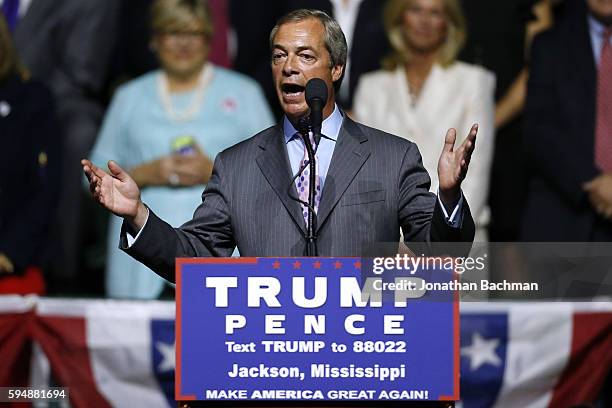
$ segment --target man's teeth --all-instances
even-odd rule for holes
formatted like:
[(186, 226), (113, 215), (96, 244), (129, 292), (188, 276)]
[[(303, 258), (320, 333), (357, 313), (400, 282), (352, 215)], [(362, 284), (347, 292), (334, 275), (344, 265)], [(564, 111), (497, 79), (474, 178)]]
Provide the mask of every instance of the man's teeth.
[(303, 93), (303, 91), (284, 91), (284, 94), (290, 96), (297, 96)]

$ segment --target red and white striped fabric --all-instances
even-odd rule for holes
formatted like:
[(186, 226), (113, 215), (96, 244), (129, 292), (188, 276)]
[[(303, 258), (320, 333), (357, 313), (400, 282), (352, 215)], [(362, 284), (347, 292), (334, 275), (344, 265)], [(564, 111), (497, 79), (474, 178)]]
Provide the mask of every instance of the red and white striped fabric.
[[(0, 297), (0, 386), (28, 385), (39, 387), (49, 385), (52, 371), (53, 385), (69, 387), (71, 405), (76, 408), (119, 407), (164, 407), (173, 405), (174, 377), (174, 322), (175, 306), (172, 302), (48, 299), (32, 297)], [(466, 303), (461, 305), (461, 392), (464, 408), (489, 407), (520, 407), (524, 408), (565, 407), (592, 400), (597, 394), (612, 364), (612, 301), (582, 303)], [(34, 346), (30, 363), (28, 340), (33, 340)]]
[[(31, 387), (49, 385), (49, 369), (53, 372), (53, 380), (60, 386), (69, 387), (71, 405), (75, 407), (169, 407), (174, 387), (174, 324), (175, 308), (172, 302), (132, 302), (128, 301), (39, 299), (36, 314), (38, 323), (34, 331), (35, 347), (32, 360)], [(155, 355), (165, 349), (164, 367), (159, 363), (155, 365)], [(162, 334), (155, 332), (158, 324), (162, 325)]]
[(461, 305), (461, 338), (462, 358), (461, 375), (463, 408), (485, 407), (508, 408), (520, 407), (525, 408), (568, 407), (575, 404), (591, 402), (596, 398), (612, 366), (612, 302), (564, 303), (560, 302), (540, 303), (465, 303)]
[(28, 382), (28, 376), (27, 363), (23, 364), (24, 361), (28, 361), (30, 353), (29, 340), (32, 326), (34, 319), (34, 310), (37, 298), (33, 297), (7, 296), (0, 296), (0, 386), (27, 386)]

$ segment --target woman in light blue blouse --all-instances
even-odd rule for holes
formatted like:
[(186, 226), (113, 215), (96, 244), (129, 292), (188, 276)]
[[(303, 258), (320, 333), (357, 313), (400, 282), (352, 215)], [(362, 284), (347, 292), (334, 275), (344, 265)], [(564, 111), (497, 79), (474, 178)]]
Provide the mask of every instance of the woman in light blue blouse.
[[(111, 158), (128, 170), (141, 188), (143, 199), (164, 219), (174, 226), (178, 226), (191, 217), (193, 210), (201, 200), (201, 193), (211, 174), (214, 157), (223, 150), (272, 125), (273, 119), (262, 92), (254, 81), (240, 74), (207, 63), (208, 45), (212, 30), (209, 11), (204, 1), (158, 0), (153, 5), (151, 16), (154, 35), (151, 45), (156, 50), (162, 69), (144, 75), (120, 87), (114, 97), (92, 153), (93, 162), (102, 167)], [(119, 250), (116, 243), (121, 224), (120, 218), (112, 216), (109, 229), (106, 286), (107, 296), (125, 298), (157, 298), (164, 290), (164, 281), (145, 267)]]

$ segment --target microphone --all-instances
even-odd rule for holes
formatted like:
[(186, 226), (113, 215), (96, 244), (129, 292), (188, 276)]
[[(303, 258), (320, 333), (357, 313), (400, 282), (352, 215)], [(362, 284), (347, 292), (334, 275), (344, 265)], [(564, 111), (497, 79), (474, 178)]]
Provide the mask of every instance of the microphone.
[[(307, 244), (305, 254), (307, 256), (318, 256), (316, 228), (317, 230), (317, 221), (316, 214), (314, 210), (315, 204), (315, 190), (316, 156), (306, 131), (303, 135), (309, 161), (309, 167), (310, 171), (309, 178), (309, 185), (307, 227), (306, 237)], [(328, 91), (327, 86), (323, 80), (319, 78), (313, 78), (306, 83), (305, 92), (305, 98), (310, 110), (310, 114), (309, 118), (311, 127), (316, 145), (318, 146), (321, 135), (321, 131), (323, 116), (323, 109), (327, 102)]]
[(307, 104), (311, 110), (310, 115), (310, 123), (317, 145), (321, 136), (321, 129), (323, 117), (323, 109), (327, 102), (328, 94), (327, 84), (321, 78), (313, 78), (308, 81), (305, 88), (305, 97)]

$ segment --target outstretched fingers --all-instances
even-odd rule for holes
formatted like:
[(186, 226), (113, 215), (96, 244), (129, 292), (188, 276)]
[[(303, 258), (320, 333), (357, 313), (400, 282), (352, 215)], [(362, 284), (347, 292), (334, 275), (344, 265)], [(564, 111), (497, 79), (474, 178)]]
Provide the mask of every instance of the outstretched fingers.
[(110, 171), (113, 176), (121, 181), (125, 181), (129, 177), (127, 172), (120, 167), (115, 161), (111, 160), (107, 164)]
[(107, 173), (93, 164), (92, 162), (84, 158), (81, 162), (84, 171), (89, 181), (89, 190), (95, 200), (102, 204), (103, 204), (102, 185), (103, 176), (107, 176)]
[(85, 159), (81, 160), (81, 165), (83, 166), (83, 170), (89, 182), (90, 181), (91, 182), (93, 174), (92, 167), (92, 163), (88, 160)]
[[(474, 152), (476, 144), (476, 139), (478, 131), (478, 124), (474, 124), (471, 129), (467, 137), (462, 144), (460, 148), (462, 160), (463, 160), (465, 160), (466, 165), (470, 166), (469, 165), (471, 158), (473, 152)], [(464, 162), (462, 161), (462, 166)]]
[(472, 126), (467, 139), (473, 141), (471, 142), (475, 143), (479, 127), (479, 126), (477, 123), (473, 125)]
[(99, 185), (100, 180), (96, 176), (92, 174), (90, 178), (89, 179), (89, 189), (92, 194), (96, 193), (95, 192), (96, 187)]
[(445, 137), (445, 142), (443, 150), (443, 152), (447, 152), (452, 153), (454, 149), (454, 144), (455, 146), (457, 131), (453, 128), (452, 128), (447, 131), (447, 133)]
[(92, 173), (100, 179), (104, 178), (105, 174), (106, 176), (108, 174), (102, 169), (97, 166), (91, 162), (92, 161), (87, 160), (87, 165), (91, 170)]
[(470, 153), (474, 150), (476, 143), (477, 136), (478, 130), (478, 125), (474, 124), (471, 129), (468, 135), (460, 147), (467, 151), (466, 152)]

